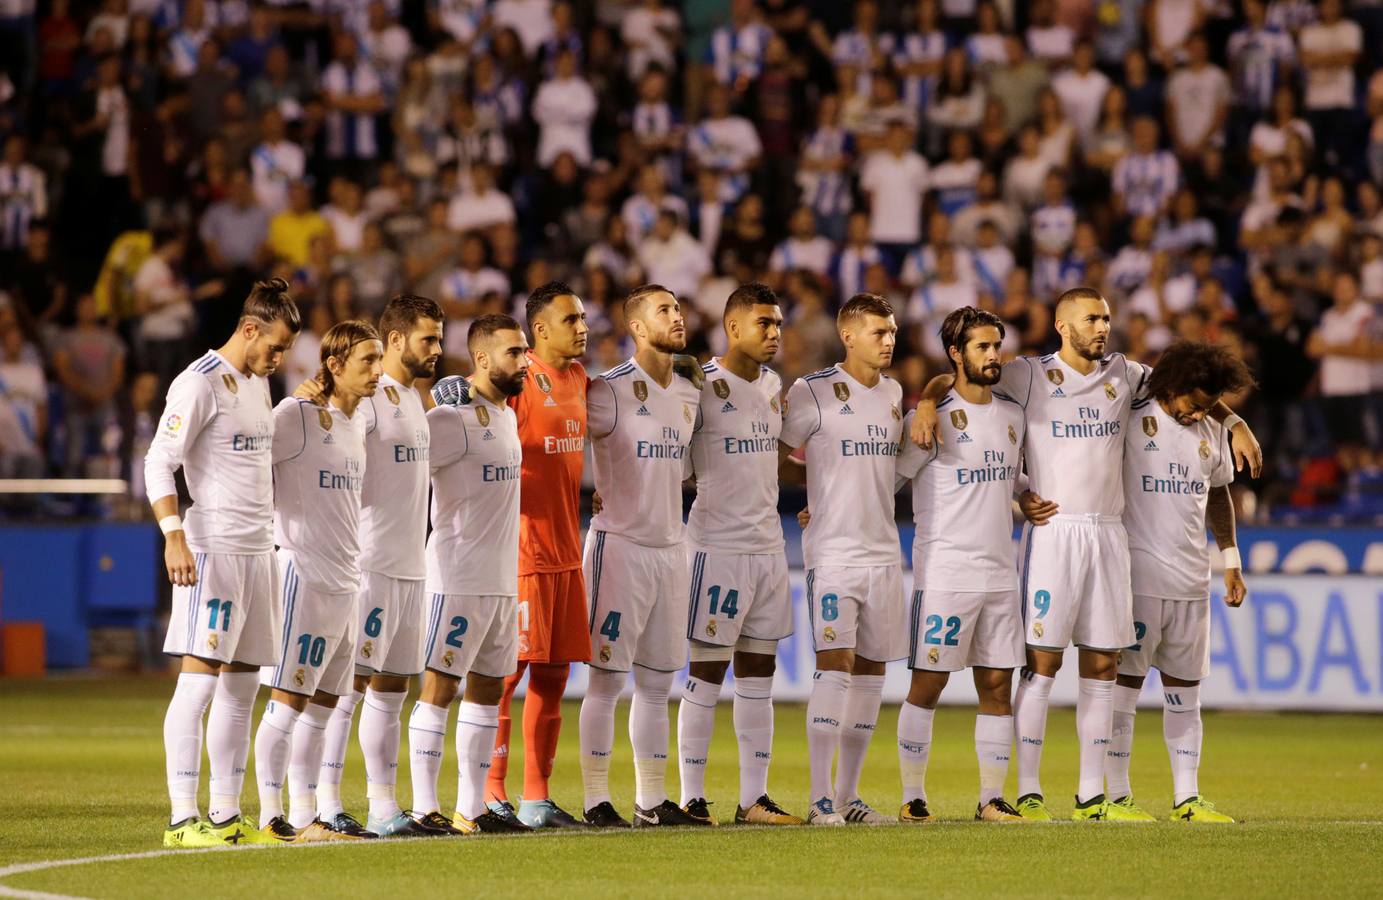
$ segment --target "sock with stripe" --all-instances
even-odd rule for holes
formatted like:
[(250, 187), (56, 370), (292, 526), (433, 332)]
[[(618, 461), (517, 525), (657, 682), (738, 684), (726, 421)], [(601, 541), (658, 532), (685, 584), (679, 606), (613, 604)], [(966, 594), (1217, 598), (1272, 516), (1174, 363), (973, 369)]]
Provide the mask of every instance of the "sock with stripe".
[(1168, 750), (1173, 778), (1175, 806), (1198, 794), (1198, 773), (1203, 734), (1200, 706), (1200, 685), (1188, 687), (1164, 686), (1164, 740)]
[(1113, 690), (1113, 705), (1111, 739), (1106, 753), (1105, 776), (1109, 799), (1118, 800), (1131, 795), (1130, 771), (1136, 709), (1140, 690), (1116, 684)]
[(722, 685), (690, 676), (684, 685), (678, 713), (678, 742), (681, 791), (681, 805), (685, 806), (691, 799), (706, 798), (705, 779), (708, 752), (714, 729), (715, 711)]
[(840, 744), (840, 734), (851, 677), (850, 673), (831, 670), (814, 672), (812, 687), (807, 707), (807, 737), (809, 756), (811, 803), (823, 797), (832, 798), (832, 765)]
[(440, 811), (437, 784), (442, 762), (448, 712), (446, 708), (419, 701), (415, 704), (409, 723), (410, 761), (412, 788), (412, 809), (421, 815)]

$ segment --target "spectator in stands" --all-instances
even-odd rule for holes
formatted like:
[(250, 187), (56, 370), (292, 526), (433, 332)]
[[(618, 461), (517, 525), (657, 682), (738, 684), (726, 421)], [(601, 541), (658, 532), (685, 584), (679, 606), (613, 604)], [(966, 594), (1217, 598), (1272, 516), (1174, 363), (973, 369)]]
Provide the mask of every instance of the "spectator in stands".
[(47, 412), (47, 384), (40, 355), (36, 347), (27, 341), (12, 311), (0, 307), (0, 474), (4, 477), (39, 477), (44, 473), (43, 440), (48, 433)]
[(1374, 327), (1375, 309), (1360, 297), (1357, 278), (1347, 270), (1335, 273), (1331, 287), (1332, 306), (1323, 313), (1319, 325), (1306, 344), (1309, 357), (1320, 361), (1320, 389), (1329, 432), (1347, 471), (1360, 464), (1359, 454), (1367, 442), (1366, 417), (1369, 395), (1373, 389), (1372, 374), (1374, 366), (1383, 356), (1383, 348), (1377, 341)]
[(316, 239), (331, 239), (331, 224), (312, 206), (311, 187), (306, 181), (297, 181), (290, 184), (288, 192), (288, 207), (273, 217), (270, 222), (268, 241), (268, 250), (274, 255), (285, 260), (295, 267), (304, 265), (308, 261), (310, 244)]
[(1363, 33), (1358, 24), (1343, 17), (1342, 0), (1321, 0), (1319, 7), (1320, 21), (1302, 28), (1299, 37), (1301, 63), (1305, 73), (1305, 111), (1319, 140), (1322, 158), (1328, 165), (1341, 167), (1352, 172), (1359, 162), (1355, 106), (1355, 65), (1362, 50)]
[(89, 294), (82, 294), (75, 303), (75, 325), (61, 334), (53, 351), (53, 367), (63, 391), (67, 455), (64, 471), (70, 477), (88, 476), (85, 466), (86, 459), (101, 452), (103, 438), (107, 430), (117, 423), (116, 394), (123, 388), (126, 365), (126, 348), (109, 324), (99, 316), (94, 298)]

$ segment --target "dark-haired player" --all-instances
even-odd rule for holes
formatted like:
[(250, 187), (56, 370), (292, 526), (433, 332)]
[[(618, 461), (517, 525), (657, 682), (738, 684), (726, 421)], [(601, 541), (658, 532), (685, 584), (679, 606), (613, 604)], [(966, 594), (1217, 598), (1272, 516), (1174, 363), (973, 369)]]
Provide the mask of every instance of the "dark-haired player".
[(1247, 596), (1236, 541), (1233, 503), (1228, 487), (1235, 473), (1226, 428), (1207, 417), (1223, 394), (1238, 392), (1254, 383), (1244, 363), (1222, 347), (1183, 340), (1163, 351), (1146, 385), (1146, 395), (1133, 403), (1134, 426), (1125, 435), (1123, 478), (1125, 501), (1124, 521), (1130, 546), (1135, 643), (1121, 653), (1114, 696), (1114, 727), (1105, 770), (1111, 802), (1132, 803), (1129, 773), (1137, 700), (1150, 666), (1159, 669), (1164, 699), (1163, 732), (1172, 770), (1174, 797), (1171, 819), (1200, 823), (1233, 823), (1201, 796), (1197, 780), (1202, 740), (1200, 682), (1209, 672), (1210, 609), (1209, 602), (1210, 561), (1205, 538), (1207, 522), (1224, 557), (1225, 604), (1238, 608)]
[[(145, 479), (153, 511), (166, 538), (165, 563), (173, 589), (172, 610), (164, 650), (181, 658), (181, 673), (164, 721), (167, 778), (172, 814), (163, 842), (167, 847), (198, 847), (275, 840), (260, 834), (254, 822), (241, 818), (239, 805), (250, 741), (250, 720), (261, 668), (280, 661), (278, 574), (273, 551), (272, 448), (274, 421), (267, 377), (275, 371), (302, 327), (299, 312), (282, 279), (256, 283), (244, 304), (235, 331), (221, 348), (207, 352), (179, 375), (169, 388), (163, 417), (145, 459)], [(200, 819), (197, 801), (203, 738), (203, 715), (212, 706), (206, 732), (211, 775), (210, 823)], [(185, 523), (180, 518), (174, 472), (182, 467), (193, 502)]]
[(939, 332), (956, 377), (951, 391), (937, 404), (943, 440), (927, 451), (908, 441), (898, 461), (899, 480), (911, 478), (916, 529), (913, 550), (914, 588), (911, 611), (911, 688), (898, 720), (898, 746), (903, 785), (901, 822), (930, 821), (924, 785), (935, 709), (951, 672), (971, 667), (979, 702), (974, 734), (981, 783), (975, 819), (994, 822), (1022, 821), (1002, 796), (1014, 733), (1010, 699), (1013, 670), (1024, 663), (1023, 620), (1012, 537), (1012, 494), (1019, 474), (1025, 427), (1023, 407), (993, 386), (1000, 381), (1004, 325), (995, 315), (968, 306), (948, 314)]
[[(791, 387), (779, 446), (785, 476), (791, 471), (787, 457), (799, 447), (806, 450), (806, 481), (812, 521), (802, 537), (807, 574), (807, 601), (812, 623), (816, 666), (807, 714), (811, 790), (808, 823), (817, 825), (882, 824), (893, 820), (871, 809), (858, 795), (858, 782), (877, 721), (886, 662), (907, 656), (906, 603), (902, 582), (898, 536), (893, 514), (896, 459), (902, 433), (901, 386), (882, 372), (890, 365), (898, 331), (891, 306), (876, 294), (857, 294), (842, 306), (836, 321), (845, 352), (844, 362), (800, 379)], [(838, 749), (840, 757), (833, 788), (830, 770)]]
[(772, 688), (777, 642), (793, 633), (791, 598), (778, 501), (778, 442), (782, 427), (781, 378), (766, 366), (778, 352), (783, 318), (776, 294), (764, 283), (748, 283), (730, 293), (722, 318), (728, 346), (724, 355), (703, 365), (704, 380), (690, 451), (697, 493), (687, 524), (691, 553), (688, 635), (691, 663), (678, 715), (679, 760), (683, 809), (693, 816), (714, 823), (706, 802), (705, 774), (717, 703), (731, 658), (735, 667), (734, 722), (739, 748), (740, 790), (736, 822), (777, 825), (801, 824), (802, 820), (781, 810), (766, 793), (773, 738)]

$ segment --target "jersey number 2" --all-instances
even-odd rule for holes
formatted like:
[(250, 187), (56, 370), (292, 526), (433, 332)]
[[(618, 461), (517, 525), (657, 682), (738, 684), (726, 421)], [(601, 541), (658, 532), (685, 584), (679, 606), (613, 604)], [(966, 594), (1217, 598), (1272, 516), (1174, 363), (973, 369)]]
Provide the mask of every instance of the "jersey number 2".
[[(943, 644), (947, 646), (958, 646), (958, 636), (961, 626), (960, 617), (952, 616), (943, 621), (942, 617), (938, 615), (931, 615), (926, 618), (927, 629), (924, 636), (924, 644)], [(942, 627), (948, 628), (943, 638), (940, 634)]]

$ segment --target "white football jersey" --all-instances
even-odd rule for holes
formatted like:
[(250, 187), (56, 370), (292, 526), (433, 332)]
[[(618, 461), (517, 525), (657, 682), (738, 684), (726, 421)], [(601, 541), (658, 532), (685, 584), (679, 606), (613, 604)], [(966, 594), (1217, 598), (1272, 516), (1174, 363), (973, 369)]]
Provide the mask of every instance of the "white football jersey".
[(687, 457), (700, 395), (690, 381), (675, 373), (668, 387), (663, 388), (632, 359), (593, 379), (587, 391), (588, 433), (593, 439), (592, 450), (595, 486), (604, 506), (591, 520), (591, 529), (615, 533), (645, 547), (667, 547), (683, 542), (685, 532), (682, 516), (682, 484), (686, 475)]
[[(939, 432), (943, 442), (925, 451), (908, 439), (898, 460), (898, 476), (911, 479), (915, 529), (913, 564), (915, 589), (960, 592), (1013, 591), (1019, 587), (1013, 537), (1012, 493), (1019, 470), (1024, 437), (1024, 412), (1017, 403), (995, 395), (988, 404), (970, 404), (953, 391), (938, 403)], [(904, 419), (904, 434), (909, 432), (913, 411)]]
[(426, 576), (424, 550), (427, 531), (429, 428), (421, 397), (415, 388), (406, 387), (386, 374), (381, 377), (375, 396), (360, 401), (366, 422), (367, 474), (362, 499), (360, 532), (361, 568), (398, 579), (421, 580)]
[(865, 567), (898, 565), (901, 555), (894, 515), (895, 470), (902, 432), (901, 385), (884, 375), (873, 388), (865, 388), (838, 365), (798, 379), (789, 390), (781, 441), (789, 447), (805, 447), (808, 499), (812, 520), (803, 537), (804, 560), (808, 568), (827, 566)]
[(177, 493), (174, 474), (181, 465), (193, 503), (184, 519), (185, 536), (192, 551), (207, 553), (252, 554), (272, 552), (274, 499), (271, 448), (274, 432), (274, 418), (267, 379), (257, 376), (245, 376), (212, 350), (179, 374), (169, 389), (163, 417), (144, 459), (146, 488), (151, 502)]
[(1027, 425), (1025, 456), (1031, 489), (1045, 499), (1059, 504), (1061, 514), (1121, 515), (1124, 504), (1122, 485), (1123, 439), (1133, 398), (1141, 391), (1151, 369), (1116, 353), (1101, 360), (1089, 375), (1082, 375), (1054, 354), (1037, 358), (1023, 356), (1004, 365), (995, 393), (1017, 401), (1026, 411)]
[(1133, 592), (1138, 595), (1177, 600), (1205, 600), (1209, 596), (1210, 562), (1206, 533), (1206, 512), (1209, 489), (1232, 483), (1235, 472), (1226, 429), (1208, 417), (1192, 426), (1183, 426), (1165, 412), (1157, 401), (1150, 398), (1136, 402), (1125, 441), (1123, 475), (1126, 503), (1123, 519), (1129, 541)]
[(688, 518), (688, 536), (692, 545), (701, 549), (742, 554), (782, 553), (785, 545), (778, 508), (778, 447), (782, 424), (780, 376), (763, 366), (756, 381), (747, 382), (713, 360), (702, 367), (705, 378), (690, 448), (697, 493)]
[(431, 517), (433, 531), (426, 544), (427, 588), (429, 594), (456, 594), (476, 596), (517, 596), (520, 499), (521, 446), (516, 415), (507, 405), (494, 405), (472, 390), (468, 404), (438, 406), (426, 414), (431, 433), (430, 460), (433, 490)]
[(301, 581), (323, 593), (357, 593), (360, 581), (359, 519), (366, 466), (365, 419), (359, 406), (350, 417), (332, 403), (324, 407), (289, 396), (274, 409), (273, 469), (275, 497), (275, 543), (293, 552)]

